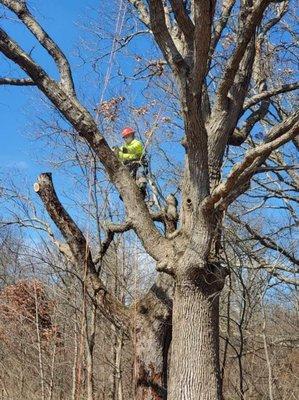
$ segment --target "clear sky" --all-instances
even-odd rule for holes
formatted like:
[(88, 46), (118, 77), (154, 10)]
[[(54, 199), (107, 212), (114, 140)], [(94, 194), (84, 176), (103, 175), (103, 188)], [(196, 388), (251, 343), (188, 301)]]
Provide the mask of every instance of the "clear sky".
[[(53, 0), (49, 2), (38, 0), (33, 0), (29, 2), (32, 13), (48, 33), (60, 47), (70, 61), (78, 95), (84, 104), (90, 109), (101, 97), (111, 49), (111, 38), (117, 26), (117, 16), (127, 16), (124, 26), (128, 29), (136, 30), (136, 20), (131, 18), (129, 13), (119, 13), (120, 5), (119, 0), (89, 0), (85, 1), (73, 0)], [(47, 147), (45, 139), (37, 140), (39, 133), (43, 134), (41, 120), (52, 121), (50, 111), (38, 89), (31, 87), (0, 86), (0, 179), (10, 175), (18, 187), (22, 186), (25, 178), (29, 196), (36, 201), (32, 188), (38, 174), (48, 171), (53, 172), (55, 186), (65, 205), (71, 204), (70, 197), (78, 195), (87, 195), (74, 186), (74, 181), (71, 176), (55, 170), (47, 163), (53, 153), (53, 159), (64, 159), (63, 148)], [(109, 99), (112, 95), (126, 96), (130, 103), (139, 106), (144, 100), (140, 90), (146, 85), (145, 81), (130, 81), (122, 85), (122, 78), (116, 73), (120, 64), (122, 72), (132, 75), (132, 71), (136, 64), (135, 54), (146, 54), (150, 58), (157, 54), (149, 40), (140, 35), (126, 46), (124, 53), (115, 55), (113, 62), (112, 78), (104, 94), (104, 99)], [(16, 17), (6, 11), (7, 18), (0, 21), (1, 25), (8, 33), (14, 39), (53, 77), (57, 77), (56, 67), (46, 51), (38, 44), (33, 36), (18, 21)], [(26, 77), (23, 72), (0, 54), (0, 76), (11, 77)], [(92, 71), (91, 62), (84, 64), (78, 55), (80, 50), (89, 61), (108, 53), (104, 59), (99, 61), (97, 66), (98, 76)], [(124, 115), (126, 125), (130, 123), (131, 112)], [(93, 39), (93, 47), (88, 54), (85, 48), (91, 45)], [(92, 36), (91, 42), (81, 42)], [(98, 30), (98, 44), (97, 37), (94, 33), (94, 29)], [(127, 1), (123, 1), (123, 7), (127, 7)], [(106, 136), (112, 145), (114, 140)], [(101, 13), (104, 8), (110, 12)], [(96, 78), (100, 83), (99, 87), (95, 82)], [(181, 146), (177, 146), (183, 153)], [(1, 213), (5, 211), (2, 206)]]
[[(42, 172), (48, 171), (49, 166), (45, 159), (50, 157), (53, 150), (58, 154), (59, 150), (43, 148), (45, 142), (33, 139), (42, 118), (49, 120), (46, 112), (47, 108), (42, 101), (42, 96), (36, 88), (24, 88), (5, 86), (0, 86), (0, 177), (14, 174), (13, 179), (18, 183), (18, 176), (27, 177), (32, 196), (32, 185), (37, 175)], [(88, 81), (88, 75), (92, 76), (89, 65), (84, 65), (78, 56), (78, 52), (82, 39), (82, 34), (86, 33), (82, 27), (83, 22), (91, 23), (88, 27), (92, 29), (93, 24), (98, 27), (100, 32), (101, 26), (107, 31), (113, 32), (116, 25), (115, 18), (119, 4), (119, 0), (57, 0), (34, 0), (30, 2), (34, 14), (45, 29), (59, 45), (70, 61), (79, 95), (81, 100), (89, 107), (88, 101), (99, 99), (100, 95), (93, 86), (93, 77)], [(47, 54), (36, 42), (30, 34), (24, 30), (20, 23), (11, 21), (12, 16), (7, 12), (8, 20), (1, 19), (0, 23), (14, 39), (21, 43), (25, 50), (31, 52), (33, 56), (53, 77), (57, 76), (56, 67)], [(126, 90), (131, 93), (121, 93), (120, 78), (116, 78), (109, 87), (107, 91), (107, 96), (113, 94), (113, 89), (119, 95), (131, 96), (135, 104), (142, 103), (142, 99), (140, 95), (142, 82), (127, 83)], [(152, 52), (150, 56), (155, 57), (157, 55), (150, 41), (142, 36), (134, 41), (134, 53)], [(0, 55), (0, 76), (23, 76), (25, 75)], [(70, 191), (71, 181), (67, 184), (68, 177), (64, 176), (58, 172), (55, 177), (55, 183), (60, 195), (63, 188), (72, 196), (76, 194), (76, 188)], [(175, 148), (171, 155), (182, 159), (183, 151), (181, 146), (169, 141), (168, 150)], [(111, 41), (107, 40), (105, 49), (99, 50), (95, 45), (94, 52), (89, 58), (95, 58), (99, 51), (99, 58), (103, 53), (111, 51)], [(107, 69), (108, 56), (103, 61), (99, 62), (99, 75), (102, 82)], [(128, 57), (122, 71), (133, 68), (132, 62), (136, 63), (133, 57)], [(270, 210), (274, 218), (283, 220), (284, 216), (281, 211), (277, 212)], [(102, 9), (106, 4), (106, 12), (99, 16), (99, 3)], [(130, 45), (126, 48), (126, 52), (133, 52)], [(67, 195), (63, 200), (69, 201)], [(131, 117), (128, 112), (128, 122)], [(88, 83), (84, 88), (84, 81)], [(130, 24), (134, 28), (134, 22)], [(117, 69), (117, 63), (113, 68)], [(86, 99), (82, 94), (86, 93)]]
[[(2, 172), (16, 167), (21, 170), (25, 170), (32, 177), (42, 170), (43, 165), (37, 165), (36, 148), (39, 144), (30, 139), (30, 129), (32, 122), (31, 114), (36, 115), (36, 109), (35, 104), (39, 102), (40, 96), (37, 89), (33, 88), (22, 88), (16, 87), (0, 86), (0, 114), (1, 118), (0, 133), (0, 164)], [(75, 45), (79, 42), (80, 29), (75, 25), (93, 2), (95, 6), (97, 1), (92, 0), (83, 2), (79, 0), (62, 0), (40, 1), (37, 0), (32, 3), (33, 7), (38, 7), (38, 11), (34, 10), (42, 24), (49, 33), (57, 42), (70, 59), (72, 63), (75, 62), (73, 57)], [(3, 23), (4, 26), (14, 39), (19, 40), (25, 49), (31, 49), (34, 43), (30, 34), (24, 36), (24, 31), (19, 23)], [(13, 67), (11, 63), (7, 63), (2, 56), (0, 66), (1, 76), (16, 76), (17, 70)], [(34, 57), (42, 57), (43, 63), (49, 72), (54, 73), (54, 67), (45, 53), (37, 47), (33, 51)]]
[[(40, 147), (45, 146), (44, 142), (33, 140), (34, 135), (39, 125), (39, 119), (43, 118), (46, 108), (42, 102), (40, 92), (35, 88), (24, 88), (4, 86), (0, 86), (0, 174), (14, 173), (18, 170), (29, 178), (30, 183), (34, 182), (36, 175), (50, 168), (45, 160), (48, 150), (50, 155), (50, 149)], [(90, 70), (90, 66), (83, 64), (78, 56), (78, 48), (86, 31), (82, 27), (84, 21), (91, 30), (95, 25), (104, 36), (106, 31), (113, 32), (117, 23), (115, 19), (120, 2), (105, 0), (53, 0), (49, 1), (39, 0), (33, 0), (29, 2), (33, 13), (42, 25), (64, 51), (71, 63), (77, 88), (81, 98), (86, 105), (86, 98), (83, 98), (83, 93), (87, 94), (88, 102), (94, 97), (100, 98), (100, 93), (94, 91), (92, 79), (83, 87)], [(12, 16), (7, 12), (8, 20), (1, 19), (1, 24), (13, 38), (20, 42), (26, 51), (32, 52), (32, 56), (53, 76), (57, 76), (55, 65), (45, 51), (36, 43), (31, 34), (27, 32), (20, 23), (11, 21)], [(17, 69), (0, 55), (0, 76), (25, 76)], [(134, 52), (138, 53), (150, 52), (152, 45), (148, 39), (144, 40), (144, 35), (134, 41)], [(129, 91), (134, 100), (138, 104), (141, 83), (134, 81)], [(103, 53), (111, 51), (111, 40), (106, 42), (106, 49), (99, 50), (95, 45), (94, 52), (91, 58), (95, 58), (99, 51), (99, 58)], [(108, 56), (99, 63), (102, 83), (107, 67)], [(113, 85), (121, 95), (121, 81), (116, 79), (106, 92), (113, 91)], [(129, 56), (122, 68), (132, 69)], [(110, 10), (108, 12), (98, 14), (100, 9)], [(176, 152), (182, 151), (181, 146), (176, 146)], [(137, 62), (131, 58), (131, 64)], [(130, 52), (130, 45), (125, 51)], [(173, 142), (169, 146), (174, 147)], [(132, 21), (131, 26), (135, 28)]]
[[(81, 1), (77, 0), (52, 0), (48, 2), (39, 0), (34, 0), (29, 3), (33, 13), (44, 28), (59, 45), (70, 61), (77, 89), (86, 106), (90, 106), (86, 101), (100, 97), (100, 93), (95, 93), (92, 79), (84, 88), (84, 83), (91, 72), (90, 65), (82, 63), (77, 55), (82, 43), (82, 37), (89, 33), (83, 28), (84, 22), (90, 30), (95, 25), (104, 38), (100, 42), (103, 49), (95, 49), (95, 53), (89, 56), (95, 58), (97, 50), (100, 56), (111, 51), (111, 38), (107, 40), (107, 31), (114, 32), (117, 23), (116, 19), (120, 2), (103, 0), (100, 3), (96, 0)], [(0, 133), (0, 169), (1, 173), (17, 168), (24, 172), (32, 179), (48, 165), (43, 165), (42, 158), (39, 153), (41, 144), (33, 140), (33, 134), (38, 128), (38, 119), (44, 117), (45, 107), (41, 102), (42, 96), (36, 88), (25, 87), (25, 88), (5, 86), (0, 86), (0, 114), (1, 118)], [(46, 52), (21, 25), (12, 14), (6, 13), (9, 20), (1, 20), (1, 24), (11, 37), (20, 43), (25, 50), (32, 53), (33, 58), (39, 62), (53, 77), (57, 76), (55, 65)], [(1, 55), (0, 55), (0, 76), (26, 76)], [(147, 52), (152, 55), (150, 42), (144, 39), (142, 35), (134, 40), (134, 52)], [(132, 85), (129, 93), (122, 93), (131, 96), (135, 104), (141, 103), (140, 88), (145, 83), (133, 82), (125, 85)], [(108, 98), (115, 88), (117, 95), (121, 95), (121, 84), (116, 77), (105, 93)], [(98, 68), (101, 80), (103, 83), (109, 56), (99, 62)], [(126, 62), (122, 64), (122, 71), (134, 68), (135, 60), (131, 57), (127, 57)], [(99, 14), (99, 10), (104, 8), (110, 11), (104, 15)], [(129, 21), (128, 25), (135, 29), (135, 23)], [(127, 52), (133, 51), (130, 43)], [(12, 22), (10, 18), (14, 18), (16, 22)], [(127, 2), (122, 3), (127, 6)], [(130, 17), (126, 13), (126, 18)], [(114, 65), (115, 70), (118, 65)]]

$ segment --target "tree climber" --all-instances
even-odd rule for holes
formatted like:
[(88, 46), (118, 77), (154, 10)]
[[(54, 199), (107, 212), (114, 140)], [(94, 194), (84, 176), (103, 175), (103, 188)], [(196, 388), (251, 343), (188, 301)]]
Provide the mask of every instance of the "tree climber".
[[(125, 141), (124, 145), (118, 148), (117, 146), (113, 148), (116, 153), (118, 158), (126, 165), (130, 172), (132, 177), (135, 179), (138, 186), (145, 199), (146, 195), (146, 181), (145, 177), (147, 174), (147, 163), (145, 157), (143, 144), (139, 140), (135, 139), (135, 133), (134, 129), (130, 127), (127, 127), (122, 130), (122, 137)], [(137, 177), (137, 172), (140, 167), (143, 167), (144, 170), (142, 176)]]

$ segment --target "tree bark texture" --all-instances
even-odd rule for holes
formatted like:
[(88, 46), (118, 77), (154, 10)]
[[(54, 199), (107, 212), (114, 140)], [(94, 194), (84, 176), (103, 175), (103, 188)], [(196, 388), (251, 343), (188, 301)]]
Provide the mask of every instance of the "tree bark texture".
[(171, 357), (169, 377), (169, 385), (168, 400), (222, 400), (221, 387), (221, 381), (219, 371), (219, 325), (218, 321), (219, 297), (219, 288), (217, 284), (213, 283), (212, 273), (204, 271), (200, 267), (197, 272), (199, 276), (195, 280), (190, 278), (185, 275), (177, 282), (173, 302), (173, 334), (171, 349)]
[(139, 317), (136, 327), (136, 333), (134, 347), (135, 347), (134, 351), (135, 357), (134, 366), (135, 400), (167, 400), (167, 357), (171, 334), (171, 326), (169, 321), (158, 322), (155, 327), (150, 327), (144, 319)]
[(165, 274), (161, 274), (146, 296), (135, 306), (136, 313), (133, 312), (134, 328), (133, 334), (134, 346), (134, 371), (133, 376), (135, 391), (135, 400), (166, 400), (167, 396), (168, 351), (171, 339), (171, 325), (172, 303), (173, 279)]
[[(9, 60), (20, 67), (26, 74), (25, 78), (0, 77), (0, 84), (27, 86), (35, 85), (55, 107), (82, 139), (86, 140), (122, 197), (126, 212), (126, 221), (111, 229), (101, 253), (101, 259), (116, 232), (120, 233), (130, 229), (134, 230), (145, 250), (157, 262), (157, 271), (170, 274), (166, 277), (161, 273), (149, 292), (130, 309), (109, 292), (97, 273), (96, 263), (83, 233), (61, 204), (55, 192), (50, 174), (42, 174), (35, 185), (35, 189), (66, 242), (55, 241), (60, 251), (73, 263), (87, 269), (88, 284), (96, 294), (97, 307), (103, 315), (125, 334), (132, 334), (135, 354), (134, 373), (135, 400), (215, 400), (222, 399), (219, 366), (218, 304), (226, 270), (218, 265), (221, 236), (222, 217), (228, 206), (247, 190), (250, 181), (271, 154), (282, 145), (293, 140), (296, 145), (299, 128), (299, 112), (295, 111), (268, 130), (264, 141), (249, 149), (240, 160), (221, 178), (224, 155), (230, 144), (241, 145), (256, 124), (268, 110), (267, 104), (261, 105), (259, 112), (254, 109), (241, 130), (238, 125), (245, 112), (262, 101), (268, 100), (275, 95), (296, 89), (299, 83), (290, 83), (271, 90), (267, 89), (266, 80), (258, 83), (252, 73), (257, 53), (257, 44), (280, 19), (284, 11), (265, 25), (264, 13), (272, 3), (288, 3), (282, 1), (260, 0), (236, 1), (223, 2), (221, 16), (215, 19), (216, 1), (193, 1), (190, 16), (183, 1), (141, 0), (129, 0), (137, 11), (141, 20), (151, 31), (177, 83), (185, 129), (186, 167), (184, 177), (180, 223), (177, 230), (177, 204), (169, 197), (164, 215), (165, 234), (160, 232), (150, 211), (129, 171), (118, 159), (99, 130), (96, 119), (80, 102), (76, 95), (70, 65), (62, 51), (43, 29), (31, 13), (24, 1), (0, 0), (1, 5), (15, 14), (53, 59), (59, 71), (59, 79), (55, 80), (0, 27), (0, 52)], [(212, 99), (206, 87), (206, 80), (221, 36), (236, 10), (235, 45), (228, 56)], [(166, 373), (171, 327), (172, 331), (171, 355), (167, 396)], [(259, 86), (259, 93), (248, 99), (251, 87)], [(176, 284), (174, 296), (171, 291)]]

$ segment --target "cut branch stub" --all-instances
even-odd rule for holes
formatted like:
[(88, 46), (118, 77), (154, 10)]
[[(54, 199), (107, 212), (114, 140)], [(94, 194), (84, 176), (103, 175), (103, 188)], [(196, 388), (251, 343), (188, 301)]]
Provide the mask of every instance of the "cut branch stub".
[(39, 182), (38, 184), (37, 182), (33, 184), (35, 185), (33, 186), (34, 188), (34, 190), (37, 194), (39, 192), (40, 188)]
[(177, 208), (178, 206), (178, 202), (176, 198), (173, 194), (171, 194), (166, 198), (165, 219), (165, 225), (166, 235), (167, 237), (174, 232), (177, 228), (178, 216), (178, 212)]
[(42, 200), (50, 216), (63, 235), (76, 259), (82, 259), (82, 256), (87, 256), (86, 252), (87, 248), (85, 237), (67, 212), (60, 203), (53, 185), (51, 173), (42, 173), (38, 178), (37, 182), (34, 185), (34, 189), (38, 194)]
[(34, 189), (38, 194), (42, 200), (49, 215), (64, 237), (78, 265), (82, 270), (86, 267), (89, 286), (97, 295), (97, 305), (103, 314), (107, 318), (119, 328), (128, 334), (130, 330), (131, 326), (128, 310), (121, 302), (108, 292), (102, 280), (100, 279), (91, 255), (91, 250), (82, 232), (61, 204), (58, 198), (52, 181), (52, 177), (51, 173), (44, 173), (39, 176), (37, 181), (34, 185)]

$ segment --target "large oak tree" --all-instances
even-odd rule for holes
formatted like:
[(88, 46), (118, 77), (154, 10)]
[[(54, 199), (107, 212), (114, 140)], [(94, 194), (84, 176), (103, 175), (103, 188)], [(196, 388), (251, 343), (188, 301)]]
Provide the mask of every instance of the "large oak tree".
[[(59, 79), (55, 80), (16, 42), (0, 27), (0, 52), (25, 72), (25, 78), (6, 77), (0, 78), (1, 84), (37, 87), (76, 131), (88, 144), (104, 167), (109, 178), (121, 195), (126, 209), (126, 220), (117, 224), (107, 224), (107, 238), (102, 244), (98, 257), (94, 257), (84, 234), (59, 201), (49, 173), (41, 174), (34, 187), (50, 216), (62, 233), (66, 243), (58, 243), (60, 250), (74, 263), (83, 269), (87, 267), (89, 288), (96, 296), (98, 307), (120, 329), (135, 340), (134, 378), (136, 399), (202, 400), (221, 399), (222, 395), (219, 361), (219, 296), (224, 285), (227, 269), (223, 262), (221, 241), (224, 217), (229, 206), (250, 187), (250, 182), (274, 151), (288, 142), (298, 140), (299, 124), (299, 111), (292, 112), (267, 131), (262, 142), (248, 150), (229, 172), (223, 170), (224, 155), (229, 146), (241, 146), (250, 136), (255, 124), (270, 113), (270, 98), (299, 88), (296, 82), (268, 88), (267, 74), (263, 73), (263, 49), (269, 33), (288, 11), (289, 1), (256, 0), (228, 1), (138, 0), (130, 0), (140, 21), (149, 28), (173, 76), (179, 97), (185, 137), (183, 143), (186, 153), (179, 216), (173, 196), (168, 197), (167, 207), (159, 212), (151, 212), (125, 166), (121, 164), (109, 146), (93, 115), (78, 99), (68, 59), (31, 13), (26, 1), (12, 0), (1, 0), (1, 5), (14, 13), (52, 57), (59, 71)], [(100, 277), (99, 266), (115, 234), (134, 229), (145, 250), (156, 262), (158, 274), (157, 281), (141, 301), (127, 308), (109, 293)], [(215, 79), (216, 88), (213, 92), (209, 89), (214, 60), (225, 51), (221, 39), (229, 25), (233, 31), (233, 43)], [(165, 224), (164, 235), (156, 226), (157, 221)], [(137, 318), (132, 318), (132, 312), (137, 313)]]

